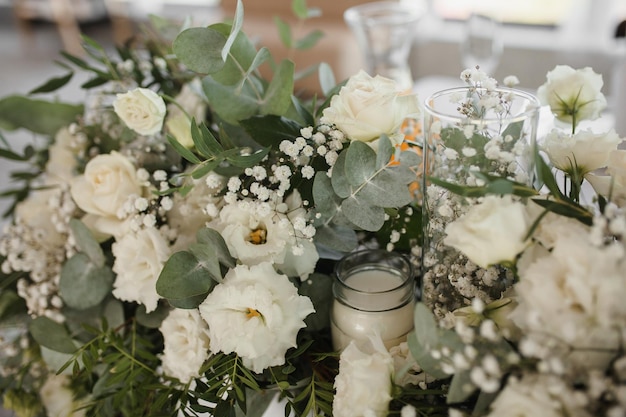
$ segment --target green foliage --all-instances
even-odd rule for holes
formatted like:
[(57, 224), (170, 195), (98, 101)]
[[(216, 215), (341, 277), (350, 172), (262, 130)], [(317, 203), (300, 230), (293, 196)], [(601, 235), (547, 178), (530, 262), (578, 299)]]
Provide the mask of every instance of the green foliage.
[(395, 208), (407, 205), (414, 200), (407, 185), (418, 179), (414, 170), (418, 165), (418, 160), (412, 158), (408, 160), (400, 159), (400, 164), (391, 159), (393, 149), (387, 136), (382, 136), (379, 140), (378, 154), (369, 146), (363, 142), (353, 141), (345, 152), (341, 153), (334, 166), (331, 180), (332, 192), (328, 186), (328, 182), (320, 175), (316, 176), (313, 190), (316, 206), (321, 215), (321, 219), (328, 225), (331, 221), (340, 222), (341, 218), (333, 219), (340, 213), (347, 218), (349, 222), (358, 228), (368, 231), (378, 231), (385, 223), (385, 208)]
[(0, 99), (0, 128), (8, 130), (14, 130), (20, 128), (25, 128), (32, 132), (45, 135), (54, 136), (57, 131), (75, 121), (78, 115), (82, 114), (84, 106), (80, 105), (68, 104), (37, 99), (33, 99), (26, 97), (17, 95), (13, 95)]

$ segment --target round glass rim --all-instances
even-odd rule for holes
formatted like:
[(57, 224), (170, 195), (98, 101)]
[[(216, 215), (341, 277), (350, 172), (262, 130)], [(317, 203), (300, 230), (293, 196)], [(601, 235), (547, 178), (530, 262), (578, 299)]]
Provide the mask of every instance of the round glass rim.
[[(392, 254), (404, 262), (408, 268), (408, 276), (397, 286), (390, 289), (379, 291), (366, 291), (357, 289), (352, 287), (339, 277), (338, 271), (343, 259), (337, 263), (334, 269), (334, 274), (335, 280), (340, 286), (349, 290), (355, 293), (366, 295), (375, 295), (389, 293), (399, 290), (406, 286), (414, 280), (414, 269), (409, 259), (405, 256), (396, 252), (391, 252), (381, 249), (366, 249), (353, 252), (345, 256), (348, 257), (355, 256), (374, 252), (379, 253)], [(375, 268), (371, 268), (365, 269), (365, 267), (375, 265), (374, 263), (364, 263), (348, 270), (349, 271), (355, 270), (348, 275), (348, 277), (359, 271), (364, 270), (377, 269)], [(402, 278), (404, 278), (404, 274), (402, 274)]]
[(529, 101), (534, 106), (523, 112), (510, 117), (499, 118), (495, 117), (475, 119), (469, 118), (460, 114), (453, 115), (434, 109), (429, 103), (436, 99), (449, 94), (465, 92), (471, 89), (486, 90), (485, 88), (478, 87), (462, 86), (440, 90), (427, 97), (424, 101), (424, 107), (425, 111), (440, 118), (451, 120), (461, 120), (467, 124), (484, 125), (486, 124), (499, 123), (505, 120), (510, 123), (520, 122), (533, 114), (539, 115), (541, 105), (538, 98), (534, 95), (528, 92), (519, 89), (503, 87), (499, 87), (494, 90), (497, 91), (512, 93)]
[[(404, 24), (414, 22), (423, 16), (426, 12), (426, 8), (422, 1), (410, 6), (396, 1), (374, 1), (353, 6), (345, 10), (343, 15), (345, 21), (349, 23), (364, 22), (371, 22), (393, 24)], [(388, 11), (394, 12), (387, 15), (374, 16), (368, 15), (371, 13), (381, 12)]]

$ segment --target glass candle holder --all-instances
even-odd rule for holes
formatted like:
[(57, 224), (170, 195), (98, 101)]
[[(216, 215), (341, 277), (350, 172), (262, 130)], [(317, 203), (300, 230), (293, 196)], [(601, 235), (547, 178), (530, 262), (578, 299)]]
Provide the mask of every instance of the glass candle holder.
[(415, 302), (415, 289), (413, 267), (407, 258), (400, 254), (383, 250), (364, 250), (351, 253), (343, 258), (336, 266), (333, 288), (334, 300), (331, 316), (331, 331), (334, 349), (339, 351), (346, 347), (352, 340), (366, 340), (371, 334), (379, 333), (386, 347), (390, 348), (406, 340), (406, 336), (413, 328), (413, 314)]
[(477, 202), (476, 198), (462, 196), (434, 183), (434, 178), (458, 186), (480, 186), (485, 176), (503, 178), (530, 186), (534, 179), (534, 153), (540, 105), (536, 97), (523, 91), (506, 88), (487, 89), (469, 86), (444, 90), (431, 95), (425, 102), (424, 131), (423, 217), (422, 272), (422, 300), (441, 319), (447, 313), (470, 303), (472, 294), (480, 293), (482, 297), (496, 299), (511, 282), (512, 276), (508, 270), (492, 270), (488, 273), (470, 262), (461, 252), (444, 244), (446, 226), (462, 216)]
[(427, 10), (424, 2), (413, 0), (411, 4), (389, 1), (371, 2), (349, 8), (344, 12), (344, 19), (355, 35), (360, 48), (365, 58), (365, 69), (371, 76), (380, 75), (395, 80), (401, 89), (412, 89), (413, 82), (408, 60), (416, 24)]

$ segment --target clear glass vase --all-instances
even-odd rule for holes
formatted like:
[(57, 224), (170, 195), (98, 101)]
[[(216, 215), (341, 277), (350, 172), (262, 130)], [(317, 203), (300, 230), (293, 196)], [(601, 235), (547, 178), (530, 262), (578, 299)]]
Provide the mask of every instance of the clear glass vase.
[(410, 2), (384, 1), (367, 3), (349, 8), (344, 12), (344, 19), (355, 35), (360, 48), (365, 58), (365, 69), (371, 76), (380, 75), (395, 80), (401, 89), (408, 90), (412, 88), (413, 81), (409, 64), (409, 55), (416, 24), (427, 10), (425, 3), (417, 0)]
[[(471, 206), (477, 203), (477, 197), (459, 195), (440, 185), (434, 184), (435, 179), (459, 186), (481, 186), (491, 181), (487, 178), (501, 177), (526, 185), (532, 185), (534, 176), (534, 151), (540, 106), (536, 97), (523, 91), (505, 88), (489, 89), (469, 86), (440, 91), (426, 99), (424, 117), (424, 171), (423, 222), (424, 228), (422, 254), (422, 300), (441, 318), (451, 311), (469, 304), (474, 297), (487, 302), (497, 299), (512, 282), (512, 273), (500, 267), (481, 268), (471, 262), (459, 251), (444, 244), (445, 227), (468, 211)], [(496, 194), (498, 185), (506, 187), (502, 182), (493, 186)]]

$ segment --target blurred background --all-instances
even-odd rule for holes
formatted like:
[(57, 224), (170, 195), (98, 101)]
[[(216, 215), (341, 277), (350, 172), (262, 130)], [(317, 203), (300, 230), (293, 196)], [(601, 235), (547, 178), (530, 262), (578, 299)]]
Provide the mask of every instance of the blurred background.
[[(626, 138), (626, 40), (625, 36), (626, 0), (396, 0), (403, 3), (423, 7), (424, 12), (412, 29), (409, 63), (415, 90), (424, 98), (431, 92), (459, 83), (459, 73), (476, 58), (499, 80), (510, 74), (518, 75), (522, 88), (533, 90), (543, 83), (547, 72), (560, 63), (577, 68), (591, 66), (604, 77), (604, 92), (609, 102), (607, 123), (615, 125), (619, 133)], [(233, 17), (236, 0), (0, 0), (0, 97), (12, 94), (24, 94), (51, 77), (65, 74), (65, 70), (54, 62), (62, 49), (81, 56), (80, 33), (85, 33), (109, 49), (132, 38), (151, 14), (183, 22), (186, 18), (194, 25), (206, 25)], [(363, 0), (308, 0), (307, 5), (321, 10), (320, 16), (298, 23), (291, 10), (291, 0), (244, 0), (244, 31), (261, 46), (267, 46), (277, 59), (288, 56), (295, 61), (297, 71), (324, 60), (333, 68), (337, 80), (345, 79), (364, 67), (364, 58), (354, 34), (343, 19), (346, 8), (367, 2)], [(287, 50), (282, 46), (274, 20), (275, 15), (293, 24), (295, 39), (315, 29), (321, 29), (325, 35), (314, 47), (305, 51)], [(84, 94), (77, 86), (81, 82), (74, 82), (57, 93), (64, 101), (77, 102), (84, 100)], [(469, 48), (473, 36), (484, 42), (491, 42), (487, 56), (477, 58)], [(15, 166), (4, 160), (0, 166), (0, 192), (10, 187), (8, 174)], [(6, 135), (8, 141), (19, 150), (25, 142), (36, 140), (21, 131)], [(320, 90), (317, 77), (309, 77), (297, 87), (301, 93), (310, 94)], [(490, 19), (475, 22), (469, 17), (477, 14)], [(0, 210), (7, 206), (0, 199)]]

